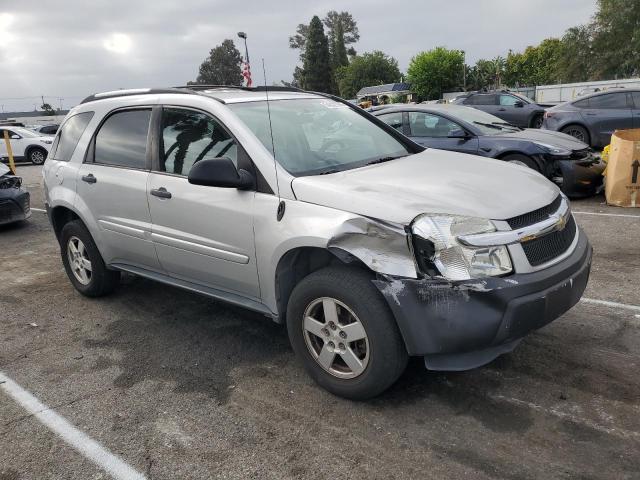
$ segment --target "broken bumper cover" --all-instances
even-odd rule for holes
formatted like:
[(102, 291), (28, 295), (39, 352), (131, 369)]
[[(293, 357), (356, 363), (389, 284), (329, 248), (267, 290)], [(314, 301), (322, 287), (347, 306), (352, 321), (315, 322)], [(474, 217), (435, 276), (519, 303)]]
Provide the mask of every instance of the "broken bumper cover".
[(6, 197), (0, 197), (0, 225), (2, 225), (24, 220), (31, 216), (30, 203), (30, 197), (29, 193), (23, 190), (18, 190)]
[(591, 263), (592, 249), (585, 234), (580, 230), (579, 240), (572, 254), (557, 264), (537, 272), (511, 275), (507, 277), (455, 282), (450, 282), (440, 279), (402, 279), (380, 276), (374, 283), (386, 299), (393, 312), (410, 355), (424, 356), (427, 368), (438, 370), (466, 370), (484, 365), (502, 354), (513, 350), (525, 335), (549, 323), (563, 314), (578, 302), (587, 285)]

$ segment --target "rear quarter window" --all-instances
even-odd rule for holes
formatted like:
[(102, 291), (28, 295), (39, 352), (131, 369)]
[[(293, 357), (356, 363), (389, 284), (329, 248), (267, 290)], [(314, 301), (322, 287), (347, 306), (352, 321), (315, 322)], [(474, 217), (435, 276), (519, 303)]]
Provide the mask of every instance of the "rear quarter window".
[(79, 140), (93, 116), (95, 112), (84, 112), (75, 115), (69, 118), (60, 129), (55, 139), (51, 149), (52, 154), (51, 158), (55, 160), (64, 161), (69, 161), (74, 152)]

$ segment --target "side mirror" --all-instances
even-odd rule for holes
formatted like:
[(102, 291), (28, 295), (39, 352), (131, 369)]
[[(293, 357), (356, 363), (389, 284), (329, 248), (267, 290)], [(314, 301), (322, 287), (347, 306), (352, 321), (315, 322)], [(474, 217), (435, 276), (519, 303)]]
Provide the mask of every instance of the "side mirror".
[(10, 137), (10, 139), (14, 139), (15, 140), (23, 138), (21, 137), (20, 136), (16, 134), (12, 134)]
[(252, 175), (247, 171), (242, 169), (237, 170), (232, 160), (227, 157), (219, 157), (221, 158), (208, 159), (202, 160), (194, 164), (189, 173), (188, 178), (188, 182), (195, 185), (229, 188), (248, 189), (254, 187), (254, 180)]
[(448, 137), (449, 138), (465, 138), (469, 137), (468, 133), (465, 130), (461, 129), (454, 129), (449, 132)]
[(516, 101), (514, 104), (514, 107), (519, 108), (523, 108), (524, 106), (524, 102), (520, 101)]

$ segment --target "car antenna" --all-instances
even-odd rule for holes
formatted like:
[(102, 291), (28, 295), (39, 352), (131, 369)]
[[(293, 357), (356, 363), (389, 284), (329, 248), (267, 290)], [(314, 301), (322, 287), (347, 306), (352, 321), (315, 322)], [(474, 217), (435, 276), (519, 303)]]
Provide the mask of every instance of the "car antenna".
[(262, 65), (264, 81), (266, 101), (267, 107), (271, 142), (275, 173), (277, 194), (279, 202), (277, 209), (277, 220), (280, 221), (284, 215), (285, 209), (285, 202), (281, 199), (280, 194), (278, 174), (278, 168), (276, 159), (275, 144), (274, 140), (272, 123), (271, 119), (269, 98), (264, 58), (262, 58)]

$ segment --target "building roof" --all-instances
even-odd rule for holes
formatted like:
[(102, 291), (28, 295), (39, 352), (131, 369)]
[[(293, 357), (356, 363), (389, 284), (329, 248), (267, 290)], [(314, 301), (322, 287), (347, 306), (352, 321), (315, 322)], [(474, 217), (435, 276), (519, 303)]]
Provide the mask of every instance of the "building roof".
[(359, 97), (371, 95), (377, 95), (385, 93), (399, 92), (404, 91), (410, 91), (410, 84), (405, 82), (400, 83), (393, 83), (374, 86), (366, 87), (363, 88), (358, 91), (357, 96)]
[(67, 114), (69, 110), (57, 111), (53, 114), (49, 114), (43, 111), (14, 112), (4, 112), (0, 113), (0, 120), (5, 120), (17, 118), (38, 117), (46, 117), (63, 116)]

